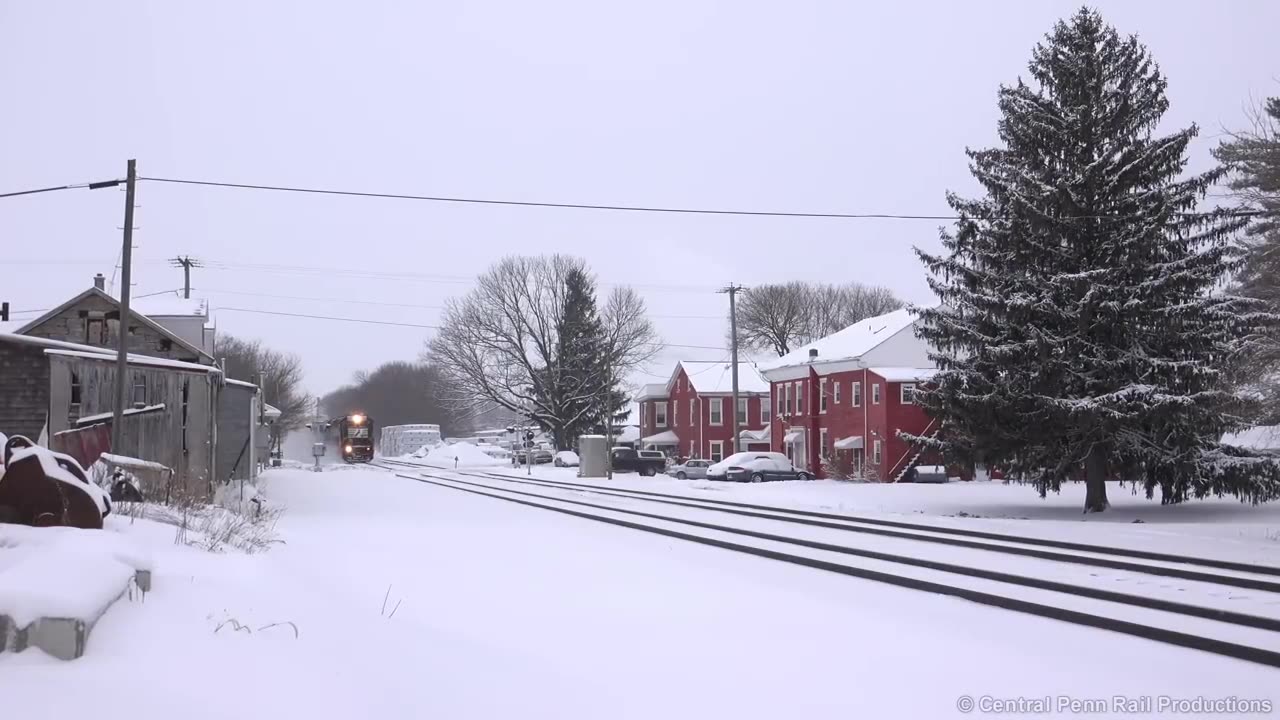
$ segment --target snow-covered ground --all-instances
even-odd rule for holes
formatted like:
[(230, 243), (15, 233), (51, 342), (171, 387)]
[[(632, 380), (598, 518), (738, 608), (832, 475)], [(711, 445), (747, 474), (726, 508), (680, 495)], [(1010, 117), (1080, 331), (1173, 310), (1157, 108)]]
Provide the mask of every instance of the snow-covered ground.
[[(427, 485), (364, 466), (340, 472), (270, 471), (266, 496), (288, 507), (277, 528), (285, 544), (260, 554), (212, 554), (174, 544), (174, 527), (113, 517), (108, 527), (146, 546), (154, 557), (154, 591), (141, 600), (121, 600), (98, 624), (85, 657), (67, 664), (34, 653), (0, 654), (0, 696), (14, 717), (197, 718), (370, 717), (508, 718), (747, 718), (952, 717), (960, 697), (1227, 697), (1280, 699), (1280, 674), (1261, 666), (635, 532)], [(831, 503), (839, 493), (876, 487), (810, 483), (803, 490), (776, 484), (698, 490), (687, 482), (686, 491), (736, 497), (753, 492), (769, 503), (787, 497), (816, 507)], [(1009, 506), (1039, 502), (1027, 488), (913, 487), (910, 492), (1003, 492)], [(870, 494), (840, 501), (846, 511), (873, 504)], [(677, 480), (624, 481), (669, 490)]]
[[(744, 484), (618, 474), (611, 480), (577, 478), (577, 469), (534, 466), (533, 475), (538, 478), (683, 495), (700, 498), (762, 504), (1025, 535), (1269, 564), (1280, 566), (1280, 503), (1252, 506), (1230, 498), (1213, 498), (1168, 507), (1134, 492), (1131, 485), (1109, 484), (1108, 495), (1112, 507), (1105, 513), (1083, 515), (1084, 484), (1072, 483), (1042, 499), (1030, 486), (992, 482), (953, 482), (942, 484), (849, 483), (833, 481), (779, 482)], [(488, 468), (483, 470), (524, 477), (524, 469)]]

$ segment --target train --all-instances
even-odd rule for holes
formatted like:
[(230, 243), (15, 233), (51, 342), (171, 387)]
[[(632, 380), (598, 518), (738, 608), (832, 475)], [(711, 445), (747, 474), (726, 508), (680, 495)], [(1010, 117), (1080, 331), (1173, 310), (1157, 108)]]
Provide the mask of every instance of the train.
[(374, 420), (367, 415), (357, 412), (329, 421), (329, 427), (336, 430), (336, 438), (339, 451), (344, 461), (348, 463), (368, 463), (374, 459)]

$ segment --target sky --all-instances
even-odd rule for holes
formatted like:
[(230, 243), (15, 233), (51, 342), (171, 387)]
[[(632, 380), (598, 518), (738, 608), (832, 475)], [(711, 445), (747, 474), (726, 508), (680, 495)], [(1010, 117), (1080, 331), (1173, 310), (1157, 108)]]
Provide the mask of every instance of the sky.
[[(975, 192), (963, 150), (996, 142), (997, 88), (1025, 76), (1032, 46), (1080, 5), (1069, 1), (899, 2), (653, 0), (644, 3), (546, 2), (90, 2), (40, 3), (0, 0), (0, 81), (5, 107), (0, 143), (0, 192), (124, 177), (127, 158), (137, 158), (140, 176), (410, 194), (574, 203), (801, 212), (947, 214), (946, 191)], [(663, 339), (672, 345), (723, 346), (727, 300), (716, 288), (798, 280), (884, 284), (911, 303), (932, 299), (913, 246), (936, 250), (940, 222), (702, 216), (448, 204), (227, 189), (143, 181), (138, 186), (133, 294), (180, 288), (183, 277), (166, 259), (189, 254), (206, 264), (193, 272), (194, 295), (208, 298), (219, 330), (302, 356), (309, 391), (322, 395), (383, 361), (417, 358), (432, 330), (249, 313), (254, 310), (434, 325), (445, 300), (465, 293), (474, 277), (502, 255), (560, 252), (585, 258), (605, 290), (621, 283), (640, 290)], [(1222, 130), (1243, 126), (1250, 101), (1280, 93), (1280, 57), (1273, 44), (1280, 4), (1270, 0), (1221, 3), (1126, 0), (1094, 4), (1122, 33), (1138, 33), (1170, 80), (1165, 130), (1197, 123), (1203, 132), (1192, 147), (1191, 170), (1207, 169)], [(120, 251), (124, 195), (116, 189), (80, 189), (0, 200), (0, 295), (16, 312), (52, 307), (89, 286), (96, 271), (111, 277)], [(676, 359), (723, 360), (728, 351), (671, 347), (633, 380), (665, 381)]]

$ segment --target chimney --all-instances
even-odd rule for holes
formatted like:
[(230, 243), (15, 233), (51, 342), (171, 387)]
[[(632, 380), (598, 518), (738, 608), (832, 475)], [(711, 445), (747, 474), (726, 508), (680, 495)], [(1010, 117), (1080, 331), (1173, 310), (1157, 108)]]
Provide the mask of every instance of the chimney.
[(809, 361), (810, 363), (815, 362), (818, 356), (818, 350), (815, 348), (811, 348), (808, 352)]
[(101, 273), (97, 273), (94, 277), (94, 287), (99, 290), (105, 290), (105, 276)]

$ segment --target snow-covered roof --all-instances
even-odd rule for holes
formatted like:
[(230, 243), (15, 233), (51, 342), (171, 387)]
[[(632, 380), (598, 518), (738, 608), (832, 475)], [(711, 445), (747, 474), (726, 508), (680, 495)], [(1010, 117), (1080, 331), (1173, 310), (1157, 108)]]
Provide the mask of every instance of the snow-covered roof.
[[(134, 354), (129, 354), (127, 359), (129, 366), (158, 367), (207, 373), (220, 373), (219, 367), (207, 365)], [(55, 349), (45, 349), (45, 354), (49, 355), (64, 356), (112, 362), (116, 361), (116, 356), (114, 352), (108, 354), (101, 352)]]
[(768, 441), (771, 436), (771, 426), (766, 426), (765, 428), (757, 430), (744, 429), (739, 434), (740, 439), (755, 441)]
[(638, 440), (640, 436), (640, 428), (634, 425), (627, 425), (620, 429), (615, 436), (615, 441), (620, 442), (634, 442)]
[(641, 442), (646, 444), (661, 445), (678, 445), (679, 439), (675, 432), (671, 430), (668, 430), (657, 434), (642, 438)]
[(1275, 426), (1258, 426), (1246, 429), (1236, 433), (1226, 435), (1222, 439), (1222, 443), (1256, 450), (1280, 450), (1280, 425)]
[[(113, 419), (114, 415), (114, 411), (110, 411), (102, 413), (81, 417), (76, 420), (76, 424), (81, 426)], [(122, 411), (122, 416), (128, 416), (164, 410), (166, 406), (163, 402), (158, 404), (151, 405), (140, 408), (128, 408)]]
[(176, 292), (133, 299), (130, 304), (131, 309), (149, 317), (173, 317), (192, 316), (207, 317), (207, 301), (203, 299), (191, 298), (183, 298), (180, 292)]
[(257, 385), (253, 383), (235, 379), (227, 378), (224, 383), (247, 388), (251, 388), (255, 390), (259, 389)]
[[(95, 287), (91, 287), (49, 311), (37, 318), (25, 322), (14, 334), (20, 334), (40, 325), (70, 307), (90, 296), (95, 296), (119, 307), (118, 299)], [(155, 321), (141, 311), (131, 301), (129, 310), (131, 315), (140, 322), (167, 339), (183, 348), (190, 350), (198, 357), (202, 356), (212, 360), (212, 356), (203, 349), (192, 344)]]
[(639, 401), (650, 399), (665, 399), (667, 396), (667, 385), (664, 383), (650, 383), (642, 386), (640, 390), (632, 400)]
[(777, 359), (760, 364), (760, 371), (766, 371), (808, 364), (811, 362), (810, 350), (817, 350), (817, 357), (812, 359), (813, 363), (822, 363), (854, 360), (861, 357), (899, 332), (911, 326), (915, 319), (915, 314), (907, 307), (887, 314), (865, 319), (835, 333), (809, 343)]
[[(732, 362), (680, 361), (666, 387), (668, 393), (682, 368), (695, 392), (702, 395), (732, 394)], [(752, 364), (741, 360), (738, 364), (738, 381), (740, 394), (769, 394), (770, 386)]]
[(263, 415), (268, 418), (277, 419), (283, 414), (281, 410), (267, 403), (263, 403)]
[(878, 375), (889, 382), (925, 382), (931, 379), (938, 372), (937, 368), (886, 367), (885, 367), (873, 367), (868, 370)]

